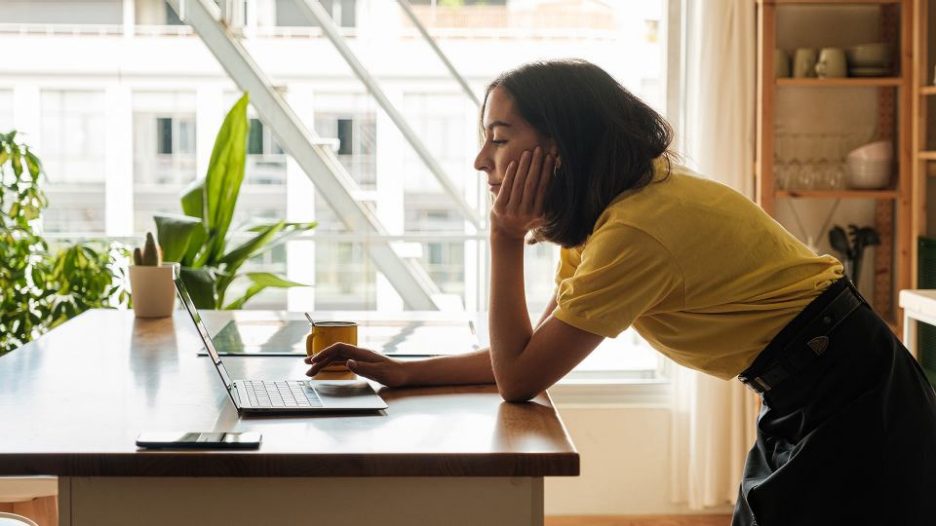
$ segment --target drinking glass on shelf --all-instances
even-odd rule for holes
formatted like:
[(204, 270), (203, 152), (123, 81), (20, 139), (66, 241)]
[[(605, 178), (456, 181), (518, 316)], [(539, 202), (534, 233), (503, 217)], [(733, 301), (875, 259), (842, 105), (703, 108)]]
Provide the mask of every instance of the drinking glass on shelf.
[(788, 135), (781, 133), (777, 133), (775, 144), (775, 165), (774, 175), (776, 188), (780, 190), (785, 190), (789, 189), (790, 178), (789, 177), (790, 173), (789, 156), (790, 152), (789, 143), (790, 140)]
[(801, 152), (803, 156), (803, 163), (797, 159), (797, 169), (792, 183), (794, 190), (810, 190), (814, 188), (815, 180), (815, 146), (812, 134), (801, 134), (795, 135), (797, 147), (796, 148), (797, 152)]
[(801, 134), (791, 134), (786, 137), (788, 161), (787, 165), (786, 186), (786, 190), (793, 190), (798, 188), (800, 175), (803, 170), (803, 166), (800, 159), (802, 138)]
[(839, 189), (843, 186), (844, 180), (844, 174), (841, 163), (841, 149), (842, 139), (840, 135), (832, 134), (822, 134), (818, 142), (821, 146), (820, 163), (820, 167), (817, 171), (816, 188), (824, 190), (834, 190)]
[(845, 188), (845, 155), (848, 150), (846, 146), (846, 137), (842, 135), (834, 136), (834, 141), (832, 145), (834, 154), (830, 167), (829, 178), (830, 188), (834, 190), (841, 190)]

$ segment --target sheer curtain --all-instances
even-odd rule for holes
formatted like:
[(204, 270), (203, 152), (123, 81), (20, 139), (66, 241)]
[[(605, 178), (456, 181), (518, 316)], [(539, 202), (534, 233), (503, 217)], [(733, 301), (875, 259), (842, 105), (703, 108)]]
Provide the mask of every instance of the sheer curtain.
[[(750, 0), (683, 0), (681, 15), (683, 19), (683, 66), (681, 130), (686, 164), (705, 176), (729, 185), (749, 197), (753, 196), (756, 47), (754, 2)], [(673, 365), (673, 415), (671, 444), (672, 492), (674, 502), (686, 503), (692, 510), (727, 505), (735, 501), (745, 456), (755, 438), (756, 397), (736, 380), (728, 382)]]

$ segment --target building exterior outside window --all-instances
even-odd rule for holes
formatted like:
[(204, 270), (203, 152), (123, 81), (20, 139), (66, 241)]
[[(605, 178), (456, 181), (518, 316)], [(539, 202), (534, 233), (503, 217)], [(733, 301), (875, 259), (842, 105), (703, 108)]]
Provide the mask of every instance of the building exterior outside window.
[(133, 169), (134, 231), (140, 232), (153, 229), (152, 217), (157, 214), (179, 213), (179, 197), (183, 189), (196, 178), (196, 96), (194, 91), (182, 91), (164, 92), (139, 90), (132, 93), (133, 123)]
[[(218, 126), (240, 92), (192, 30), (161, 0), (75, 0), (67, 2), (69, 17), (62, 18), (61, 2), (0, 1), (0, 47), (20, 50), (31, 59), (28, 68), (14, 65), (0, 81), (0, 132), (18, 127), (47, 165), (50, 203), (45, 230), (70, 235), (99, 235), (116, 232), (137, 236), (152, 228), (155, 213), (180, 213), (179, 194), (196, 177), (204, 177)], [(331, 144), (332, 152), (354, 181), (352, 196), (378, 216), (398, 253), (422, 266), (441, 291), (472, 311), (487, 308), (488, 258), (485, 235), (470, 226), (447, 193), (313, 23), (304, 17), (294, 0), (237, 1), (245, 22), (243, 43), (308, 128)], [(501, 71), (534, 59), (580, 56), (601, 66), (649, 103), (664, 111), (664, 0), (633, 2), (514, 0), (460, 1), (411, 0), (414, 9), (477, 94)], [(280, 220), (317, 220), (320, 225), (306, 237), (266, 253), (248, 264), (248, 269), (288, 273), (313, 287), (292, 291), (271, 290), (257, 297), (247, 307), (285, 309), (300, 304), (326, 310), (402, 308), (401, 301), (367, 256), (368, 236), (346, 229), (321, 194), (277, 143), (274, 131), (251, 110), (246, 175), (235, 217), (235, 225)], [(468, 203), (484, 218), (489, 200), (483, 178), (471, 167), (478, 145), (478, 109), (462, 92), (395, 2), (380, 0), (324, 0), (322, 5), (339, 25), (349, 44)], [(535, 319), (551, 297), (557, 250), (551, 244), (528, 246), (525, 260), (529, 307)], [(629, 351), (641, 345), (629, 331), (605, 353), (596, 353), (582, 367), (647, 369), (653, 355)]]
[(105, 229), (105, 181), (104, 174), (105, 152), (105, 99), (103, 91), (67, 90), (42, 90), (40, 106), (41, 123), (40, 140), (42, 158), (49, 183), (47, 192), (50, 204), (44, 218), (44, 227), (47, 232), (103, 233)]

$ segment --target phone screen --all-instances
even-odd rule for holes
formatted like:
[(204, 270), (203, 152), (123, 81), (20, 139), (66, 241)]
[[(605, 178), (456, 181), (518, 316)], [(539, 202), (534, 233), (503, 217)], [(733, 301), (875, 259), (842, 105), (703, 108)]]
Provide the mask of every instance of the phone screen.
[(139, 447), (150, 448), (255, 448), (259, 447), (262, 435), (257, 432), (143, 432), (137, 438), (136, 443)]

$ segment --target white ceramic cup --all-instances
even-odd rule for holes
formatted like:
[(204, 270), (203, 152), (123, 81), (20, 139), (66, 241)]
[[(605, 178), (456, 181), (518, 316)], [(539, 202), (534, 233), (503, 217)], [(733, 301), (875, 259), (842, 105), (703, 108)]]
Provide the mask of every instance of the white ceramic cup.
[(829, 78), (846, 77), (848, 72), (846, 54), (844, 50), (839, 48), (823, 48), (820, 52), (818, 62), (815, 67), (818, 77), (823, 78)]
[(807, 78), (816, 76), (815, 68), (818, 58), (818, 54), (815, 48), (797, 48), (794, 55), (793, 72), (795, 78)]
[(137, 318), (157, 318), (171, 316), (175, 306), (176, 289), (174, 283), (174, 277), (178, 275), (179, 263), (164, 263), (160, 266), (149, 266), (133, 265), (129, 267), (133, 308)]

